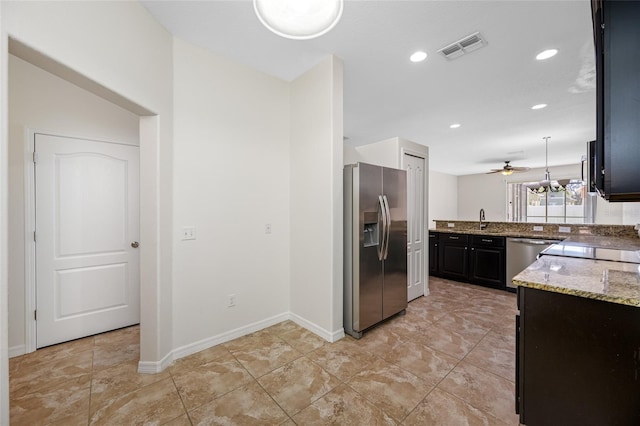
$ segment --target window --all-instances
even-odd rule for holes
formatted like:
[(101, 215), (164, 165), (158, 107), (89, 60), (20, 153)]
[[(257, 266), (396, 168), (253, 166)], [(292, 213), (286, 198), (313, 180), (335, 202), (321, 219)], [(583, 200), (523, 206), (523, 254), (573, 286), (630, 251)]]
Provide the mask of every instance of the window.
[(529, 188), (535, 187), (537, 183), (507, 183), (507, 209), (508, 221), (517, 222), (560, 223), (593, 223), (595, 205), (587, 194), (585, 182), (573, 178), (564, 188), (552, 191), (540, 192)]

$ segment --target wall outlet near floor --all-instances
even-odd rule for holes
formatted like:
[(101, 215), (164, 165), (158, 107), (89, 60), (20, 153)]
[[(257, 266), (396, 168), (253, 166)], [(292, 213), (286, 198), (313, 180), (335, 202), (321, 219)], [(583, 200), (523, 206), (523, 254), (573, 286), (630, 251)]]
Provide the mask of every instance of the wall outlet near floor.
[(455, 223), (447, 223), (447, 225), (449, 228), (453, 228), (455, 227)]
[(265, 234), (271, 234), (272, 232), (272, 227), (270, 223), (266, 223), (268, 224), (265, 224)]
[(533, 226), (533, 231), (541, 231), (539, 232), (543, 231), (543, 226)]
[(229, 296), (228, 294), (227, 307), (232, 307), (236, 306), (236, 295), (234, 294), (230, 294)]
[(558, 232), (563, 233), (570, 233), (571, 231), (571, 227), (565, 226), (559, 226), (558, 228)]

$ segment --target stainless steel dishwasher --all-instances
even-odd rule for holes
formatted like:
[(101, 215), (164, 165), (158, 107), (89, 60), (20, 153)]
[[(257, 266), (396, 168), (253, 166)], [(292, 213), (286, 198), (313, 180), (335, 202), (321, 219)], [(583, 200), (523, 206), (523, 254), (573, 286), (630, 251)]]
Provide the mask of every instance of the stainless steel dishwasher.
[(512, 279), (536, 260), (539, 253), (549, 246), (561, 242), (557, 240), (539, 239), (529, 238), (507, 238), (506, 255), (507, 266), (506, 275), (506, 286), (509, 288), (517, 288), (512, 282)]

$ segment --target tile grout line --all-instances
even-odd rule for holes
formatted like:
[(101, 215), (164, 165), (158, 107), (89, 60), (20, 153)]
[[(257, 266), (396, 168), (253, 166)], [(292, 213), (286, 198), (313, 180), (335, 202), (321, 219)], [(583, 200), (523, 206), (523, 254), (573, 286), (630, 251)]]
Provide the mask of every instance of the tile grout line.
[[(193, 425), (193, 422), (189, 413), (184, 403), (184, 401), (180, 392), (179, 391), (174, 379), (173, 374), (169, 370), (169, 375), (180, 400), (183, 407), (185, 413), (190, 424)], [(175, 417), (179, 419), (180, 416)]]

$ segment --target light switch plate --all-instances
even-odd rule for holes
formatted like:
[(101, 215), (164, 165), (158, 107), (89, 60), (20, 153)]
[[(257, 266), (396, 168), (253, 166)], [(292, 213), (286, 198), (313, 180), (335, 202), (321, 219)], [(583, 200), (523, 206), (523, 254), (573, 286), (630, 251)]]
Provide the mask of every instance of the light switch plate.
[(447, 225), (449, 228), (453, 228), (455, 227), (455, 223), (447, 223)]
[(563, 233), (570, 233), (571, 231), (571, 227), (563, 226), (559, 226), (558, 228), (558, 232)]
[(533, 226), (533, 231), (543, 231), (543, 226)]
[(184, 240), (195, 240), (196, 238), (196, 231), (195, 227), (183, 227), (182, 230), (182, 235), (181, 239)]

